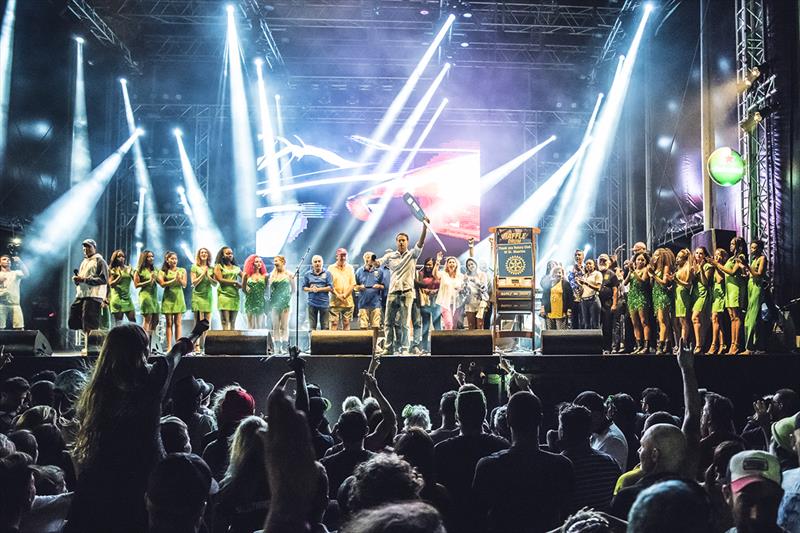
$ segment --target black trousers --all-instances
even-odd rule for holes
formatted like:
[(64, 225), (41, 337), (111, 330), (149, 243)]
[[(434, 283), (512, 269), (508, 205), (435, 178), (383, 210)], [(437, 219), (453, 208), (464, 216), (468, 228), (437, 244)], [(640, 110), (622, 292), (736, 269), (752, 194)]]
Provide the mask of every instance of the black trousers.
[(612, 300), (604, 301), (601, 300), (601, 328), (603, 341), (602, 346), (602, 350), (611, 351), (614, 314), (611, 309)]

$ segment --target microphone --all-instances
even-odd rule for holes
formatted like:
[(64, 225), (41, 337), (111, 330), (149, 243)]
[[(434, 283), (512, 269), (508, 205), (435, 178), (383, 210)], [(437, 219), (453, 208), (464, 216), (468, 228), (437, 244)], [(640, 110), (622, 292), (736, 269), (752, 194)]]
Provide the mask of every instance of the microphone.
[[(74, 269), (73, 272), (75, 276), (78, 276), (79, 272), (79, 270), (78, 269)], [(77, 285), (79, 285), (79, 282), (75, 281), (73, 282)]]

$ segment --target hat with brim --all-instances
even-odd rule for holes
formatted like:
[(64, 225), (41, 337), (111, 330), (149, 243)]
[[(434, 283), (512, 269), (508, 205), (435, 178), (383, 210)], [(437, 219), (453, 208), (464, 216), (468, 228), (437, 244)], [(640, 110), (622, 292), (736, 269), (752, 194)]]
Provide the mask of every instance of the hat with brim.
[(728, 476), (732, 492), (737, 493), (752, 483), (761, 482), (771, 482), (781, 486), (782, 475), (779, 462), (776, 456), (760, 450), (748, 450), (738, 453), (731, 458), (728, 469)]
[(771, 434), (776, 443), (784, 450), (793, 454), (792, 438), (791, 438), (796, 426), (795, 416), (790, 416), (773, 423), (771, 427)]

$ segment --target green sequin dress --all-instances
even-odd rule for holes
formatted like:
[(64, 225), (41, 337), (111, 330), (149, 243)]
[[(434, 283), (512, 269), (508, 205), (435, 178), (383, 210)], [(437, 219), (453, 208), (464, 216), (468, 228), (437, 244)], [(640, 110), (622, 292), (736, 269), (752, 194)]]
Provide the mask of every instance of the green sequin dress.
[[(747, 308), (744, 322), (745, 334), (745, 348), (752, 350), (758, 348), (758, 330), (757, 326), (763, 300), (763, 294), (764, 276), (759, 278), (755, 278), (751, 275), (748, 280), (747, 303)], [(763, 260), (763, 256), (755, 258), (751, 263), (750, 267), (752, 271), (756, 271), (758, 267), (758, 262)]]
[[(240, 303), (240, 295), (239, 288), (234, 285), (224, 285), (220, 284), (217, 290), (218, 307), (220, 311), (239, 311)], [(223, 279), (230, 281), (236, 281), (241, 270), (238, 266), (234, 265), (227, 266), (225, 265), (220, 265)]]
[(263, 276), (256, 278), (251, 277), (247, 279), (247, 291), (245, 295), (245, 312), (249, 315), (263, 315), (266, 311), (266, 278)]
[(131, 267), (128, 266), (120, 268), (116, 268), (112, 270), (111, 274), (115, 277), (119, 278), (116, 284), (110, 288), (109, 295), (109, 305), (111, 313), (127, 313), (135, 310), (134, 305), (131, 299), (131, 290), (133, 273)]
[[(741, 308), (745, 307), (745, 294), (746, 280), (739, 271), (732, 275), (724, 273), (725, 283), (725, 308)], [(732, 258), (725, 263), (725, 269), (733, 269), (736, 261)]]
[(629, 288), (627, 296), (627, 304), (630, 312), (635, 312), (649, 309), (649, 302), (647, 296), (647, 283), (639, 280), (635, 273), (632, 273), (630, 279)]
[[(179, 282), (177, 282), (164, 288), (161, 309), (163, 314), (183, 314), (186, 310), (183, 288)], [(185, 279), (186, 273), (185, 268), (177, 268), (174, 270), (169, 270), (163, 273), (163, 278), (165, 282), (175, 280), (180, 272)]]
[(706, 263), (702, 267), (708, 283), (702, 283), (699, 274), (695, 276), (693, 291), (695, 299), (691, 310), (696, 313), (706, 311), (711, 303), (709, 296), (709, 287), (713, 284), (714, 274), (714, 266)]
[[(652, 285), (652, 293), (653, 305), (655, 310), (672, 310), (672, 303), (669, 289), (665, 286), (660, 284), (654, 278)], [(662, 271), (657, 271), (655, 276), (662, 277), (663, 273)]]
[(725, 311), (725, 283), (724, 279), (718, 282), (715, 277), (713, 283), (713, 287), (712, 291), (713, 295), (712, 304), (712, 313), (721, 313)]
[(153, 281), (157, 275), (157, 271), (144, 268), (138, 272), (140, 283), (153, 282), (139, 288), (138, 296), (140, 311), (141, 315), (148, 315), (159, 314), (160, 310), (158, 300), (158, 285)]
[(272, 311), (279, 312), (289, 309), (291, 304), (291, 284), (289, 278), (283, 278), (270, 281), (270, 291), (269, 304)]
[[(208, 313), (212, 312), (212, 281), (207, 277), (203, 277), (202, 281), (192, 288), (191, 303), (191, 308), (193, 312), (199, 312)], [(204, 268), (195, 264), (191, 266), (191, 273), (194, 277), (198, 277), (204, 274)]]
[(678, 317), (685, 318), (689, 316), (692, 308), (692, 287), (686, 287), (676, 282), (675, 293), (675, 316)]

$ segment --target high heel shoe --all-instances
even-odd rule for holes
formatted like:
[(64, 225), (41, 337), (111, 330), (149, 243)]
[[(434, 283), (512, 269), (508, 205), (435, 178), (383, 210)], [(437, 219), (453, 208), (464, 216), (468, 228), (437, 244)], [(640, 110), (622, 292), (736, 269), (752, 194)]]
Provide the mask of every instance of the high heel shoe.
[(722, 355), (726, 354), (728, 350), (728, 346), (726, 345), (721, 345), (719, 349), (716, 353), (716, 355)]
[(728, 350), (727, 355), (737, 355), (742, 352), (741, 351), (741, 350), (737, 344), (732, 344), (729, 351)]
[(719, 346), (714, 343), (712, 343), (706, 353), (709, 355), (716, 355), (719, 348)]

